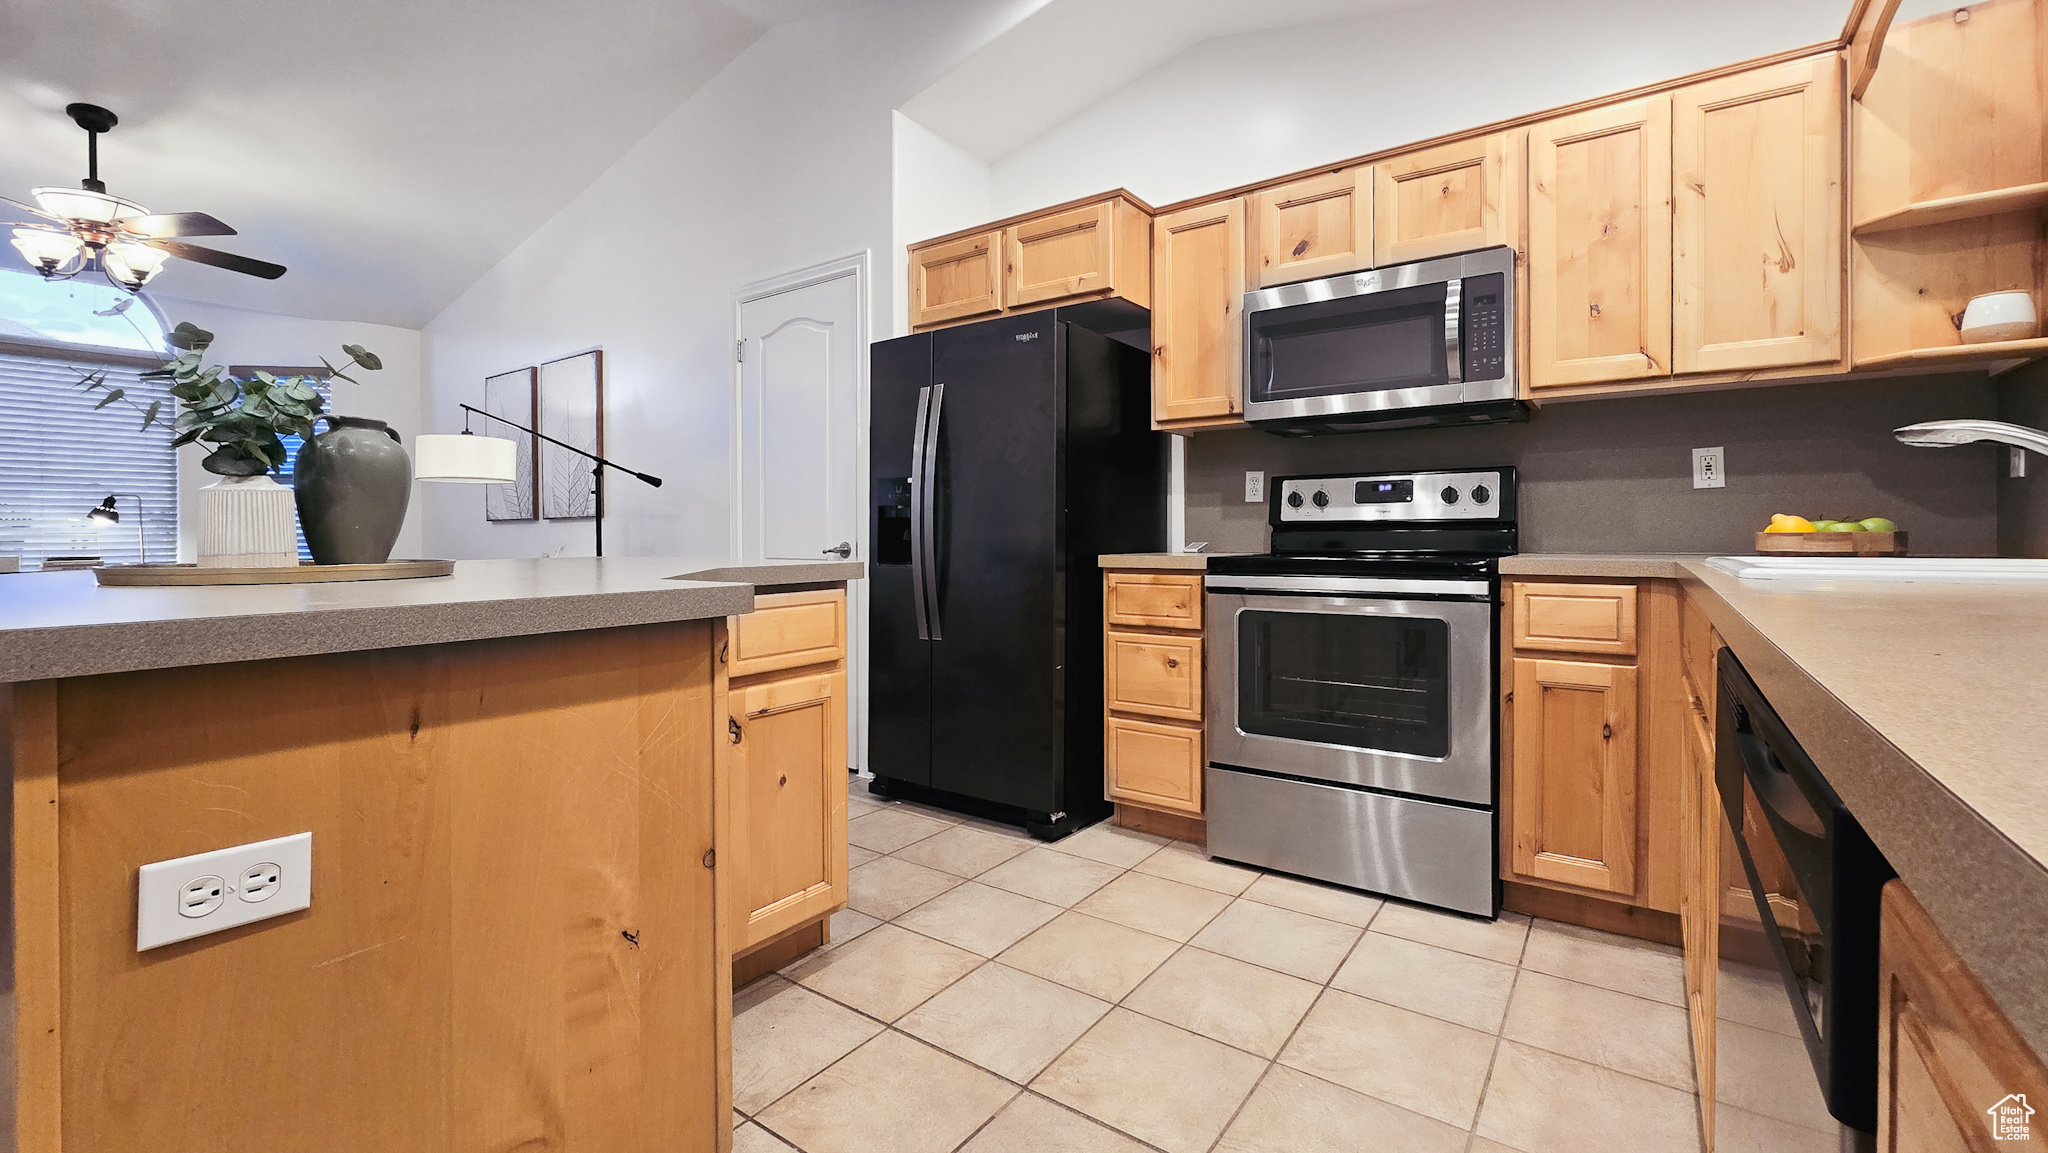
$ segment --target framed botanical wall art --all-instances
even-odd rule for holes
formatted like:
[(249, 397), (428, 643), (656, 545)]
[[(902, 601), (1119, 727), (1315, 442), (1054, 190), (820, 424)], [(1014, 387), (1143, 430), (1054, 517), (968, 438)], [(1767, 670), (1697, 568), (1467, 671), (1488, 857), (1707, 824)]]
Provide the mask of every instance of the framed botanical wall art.
[[(485, 422), (489, 427), (479, 430), (488, 435), (513, 440), (517, 448), (514, 484), (486, 485), (484, 489), (485, 514), (488, 521), (531, 521), (538, 517), (538, 487), (536, 465), (537, 439), (511, 425)], [(534, 428), (537, 369), (526, 367), (486, 378), (483, 408), (490, 413), (527, 428)]]
[[(596, 455), (603, 454), (602, 404), (603, 352), (595, 350), (540, 365), (538, 372), (538, 429), (542, 434)], [(541, 517), (548, 519), (581, 519), (596, 516), (596, 484), (602, 483), (601, 477), (593, 477), (590, 460), (542, 441), (536, 454)]]

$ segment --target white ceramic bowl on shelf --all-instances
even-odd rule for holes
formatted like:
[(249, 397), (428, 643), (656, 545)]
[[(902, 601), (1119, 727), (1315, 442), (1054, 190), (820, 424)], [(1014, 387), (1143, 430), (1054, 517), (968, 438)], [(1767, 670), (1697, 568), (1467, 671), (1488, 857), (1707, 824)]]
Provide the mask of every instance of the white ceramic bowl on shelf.
[(2034, 300), (2028, 291), (2009, 290), (1978, 295), (1969, 301), (1963, 315), (1960, 335), (1963, 343), (1974, 344), (2032, 338), (2040, 334)]

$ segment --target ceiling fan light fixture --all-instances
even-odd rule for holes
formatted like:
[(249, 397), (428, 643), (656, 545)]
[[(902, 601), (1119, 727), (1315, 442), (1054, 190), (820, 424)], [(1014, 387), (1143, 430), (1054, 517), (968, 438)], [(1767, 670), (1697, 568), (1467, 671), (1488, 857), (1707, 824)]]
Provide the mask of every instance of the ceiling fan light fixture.
[(110, 224), (120, 219), (147, 215), (147, 209), (137, 203), (103, 192), (89, 189), (56, 186), (33, 188), (31, 193), (42, 211), (65, 219), (101, 224)]
[(82, 264), (86, 250), (84, 243), (71, 233), (33, 228), (14, 228), (12, 232), (12, 244), (36, 271), (46, 277), (66, 276), (76, 272)]
[(139, 290), (160, 271), (169, 254), (159, 249), (143, 244), (128, 242), (115, 242), (102, 251), (100, 258), (103, 271), (119, 285), (132, 291)]

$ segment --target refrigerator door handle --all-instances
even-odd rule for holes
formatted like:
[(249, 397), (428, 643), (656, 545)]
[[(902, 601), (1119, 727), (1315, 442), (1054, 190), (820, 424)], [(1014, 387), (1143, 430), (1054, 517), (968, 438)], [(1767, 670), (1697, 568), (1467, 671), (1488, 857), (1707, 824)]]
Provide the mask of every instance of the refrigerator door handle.
[(911, 498), (913, 506), (911, 521), (911, 578), (919, 640), (932, 640), (928, 611), (927, 584), (930, 578), (925, 566), (926, 545), (925, 520), (921, 512), (930, 482), (925, 452), (932, 388), (927, 386), (920, 389), (913, 433), (912, 450)]
[(921, 563), (924, 574), (923, 587), (925, 602), (921, 610), (928, 627), (929, 640), (943, 640), (940, 608), (937, 527), (936, 523), (939, 482), (939, 441), (942, 419), (945, 384), (937, 383), (932, 386), (928, 418), (925, 424), (922, 445), (925, 484), (919, 496), (919, 514), (923, 522)]

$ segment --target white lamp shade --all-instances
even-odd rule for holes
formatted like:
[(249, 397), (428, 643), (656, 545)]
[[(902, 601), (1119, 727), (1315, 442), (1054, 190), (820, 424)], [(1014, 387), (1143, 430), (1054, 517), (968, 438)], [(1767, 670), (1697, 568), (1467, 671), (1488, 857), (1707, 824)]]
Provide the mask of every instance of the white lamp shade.
[(104, 269), (121, 283), (137, 287), (148, 282), (162, 267), (169, 254), (159, 249), (137, 243), (117, 242), (108, 246), (101, 254)]
[(423, 481), (493, 484), (515, 482), (517, 447), (514, 441), (501, 438), (469, 434), (427, 434), (415, 437), (414, 456), (414, 478)]
[(31, 191), (41, 210), (56, 216), (105, 224), (121, 219), (146, 215), (148, 210), (139, 204), (106, 193), (71, 187), (37, 187)]
[(84, 245), (71, 233), (37, 228), (14, 228), (11, 242), (33, 266), (46, 271), (52, 271), (77, 259), (83, 252)]

